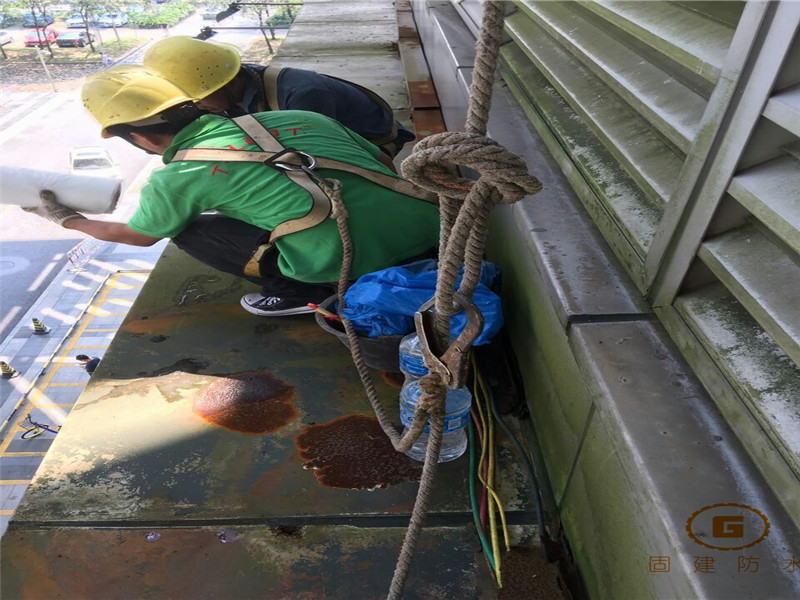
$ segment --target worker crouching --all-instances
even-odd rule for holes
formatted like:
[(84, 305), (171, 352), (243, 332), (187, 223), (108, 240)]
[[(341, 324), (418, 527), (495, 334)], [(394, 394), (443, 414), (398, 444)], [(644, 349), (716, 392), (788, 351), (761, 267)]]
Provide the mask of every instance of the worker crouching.
[(433, 254), (438, 241), (438, 211), (432, 199), (403, 180), (382, 162), (379, 148), (327, 116), (303, 111), (259, 113), (240, 123), (199, 110), (192, 96), (146, 67), (118, 65), (88, 78), (82, 90), (83, 104), (101, 125), (103, 138), (117, 136), (146, 151), (162, 156), (165, 167), (151, 174), (140, 195), (140, 205), (127, 224), (93, 220), (59, 204), (52, 192), (42, 192), (42, 207), (30, 210), (68, 229), (77, 230), (101, 240), (148, 247), (166, 237), (196, 259), (219, 270), (241, 276), (261, 286), (261, 292), (244, 295), (241, 305), (251, 313), (266, 316), (281, 316), (313, 311), (306, 303), (318, 303), (331, 294), (338, 279), (344, 250), (334, 219), (330, 219), (330, 200), (321, 192), (320, 181), (338, 179), (354, 249), (351, 278)]

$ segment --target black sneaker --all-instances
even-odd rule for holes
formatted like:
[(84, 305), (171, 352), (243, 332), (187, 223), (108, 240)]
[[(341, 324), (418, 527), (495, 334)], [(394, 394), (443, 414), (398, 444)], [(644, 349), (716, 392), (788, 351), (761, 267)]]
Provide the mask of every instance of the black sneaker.
[(253, 314), (261, 316), (274, 317), (311, 313), (315, 310), (298, 301), (286, 300), (272, 296), (264, 296), (259, 293), (251, 293), (241, 297), (241, 304), (244, 309)]

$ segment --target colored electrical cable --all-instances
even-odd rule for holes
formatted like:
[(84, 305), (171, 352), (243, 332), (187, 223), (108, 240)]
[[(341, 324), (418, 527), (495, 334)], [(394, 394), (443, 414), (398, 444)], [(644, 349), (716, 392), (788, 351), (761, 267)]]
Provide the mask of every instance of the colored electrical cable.
[(469, 438), (469, 494), (472, 511), (473, 519), (480, 542), (491, 571), (495, 573), (495, 566), (494, 557), (487, 539), (485, 531), (480, 522), (480, 518), (478, 510), (478, 504), (476, 496), (476, 484), (475, 475), (477, 466), (476, 463), (475, 438), (475, 425), (471, 421), (468, 426)]
[[(506, 549), (510, 551), (510, 538), (503, 508), (499, 497), (490, 486), (489, 490), (499, 507), (499, 513), (501, 518), (504, 536), (504, 540), (506, 544)], [(478, 368), (473, 355), (473, 367), (475, 370), (481, 391), (487, 403), (487, 414), (491, 420), (493, 413), (489, 411), (490, 407), (490, 397), (488, 393), (488, 389)], [(494, 460), (494, 445), (492, 445), (492, 460)]]
[[(540, 488), (534, 467), (527, 454), (522, 447), (519, 441), (497, 410), (495, 399), (491, 389), (487, 387), (486, 391), (488, 392), (492, 411), (496, 419), (500, 424), (525, 463), (529, 476), (536, 511), (537, 523), (539, 530), (539, 536), (541, 541), (548, 538), (544, 524), (543, 510), (540, 492)], [(542, 545), (543, 557), (546, 562), (550, 562), (550, 558), (543, 542)]]
[[(500, 516), (506, 549), (510, 551), (510, 538), (502, 502), (492, 486), (494, 471), (494, 458), (495, 450), (493, 442), (492, 429), (488, 421), (492, 418), (489, 408), (489, 396), (485, 393), (486, 388), (473, 356), (473, 376), (475, 404), (483, 425), (484, 441), (482, 449), (482, 458), (487, 451), (489, 456), (489, 473), (492, 478), (487, 480), (481, 477), (481, 481), (489, 494), (489, 503), (490, 537), (495, 556), (496, 574), (498, 587), (502, 587), (501, 565), (502, 561), (500, 553), (496, 519), (495, 504)], [(485, 414), (480, 400), (485, 400), (487, 405)]]
[(485, 490), (489, 493), (488, 500), (489, 536), (495, 560), (495, 571), (498, 587), (502, 587), (501, 567), (502, 561), (498, 539), (494, 497), (492, 488), (493, 480), (493, 462), (492, 458), (493, 448), (491, 444), (491, 426), (482, 405), (483, 400), (482, 391), (480, 387), (478, 371), (474, 367), (473, 372), (473, 383), (475, 403), (482, 423), (483, 433), (483, 439), (481, 457), (481, 465), (486, 461), (487, 467), (485, 473), (481, 473), (480, 478)]
[[(485, 486), (481, 486), (481, 495), (479, 509), (480, 520), (485, 532), (487, 526), (488, 496)], [(473, 406), (470, 411), (472, 422), (475, 426), (478, 439), (483, 448), (483, 432), (478, 419), (476, 408)], [(484, 471), (484, 479), (486, 474), (485, 471), (486, 464), (482, 462), (476, 465), (476, 472), (479, 470)]]

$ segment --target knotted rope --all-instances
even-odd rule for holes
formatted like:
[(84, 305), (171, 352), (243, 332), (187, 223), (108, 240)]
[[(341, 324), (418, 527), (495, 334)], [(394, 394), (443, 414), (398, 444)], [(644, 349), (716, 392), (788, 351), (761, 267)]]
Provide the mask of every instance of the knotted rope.
[[(439, 271), (435, 296), (436, 330), (442, 347), (448, 346), (450, 317), (461, 309), (454, 304), (455, 285), (463, 263), (465, 272), (457, 292), (470, 300), (479, 282), (490, 212), (499, 203), (509, 204), (541, 190), (540, 181), (528, 174), (526, 165), (520, 158), (485, 136), (491, 103), (492, 89), (504, 19), (502, 0), (487, 0), (483, 6), (483, 19), (476, 54), (465, 133), (449, 132), (430, 136), (417, 143), (412, 154), (401, 164), (404, 176), (421, 187), (440, 194), (440, 212)], [(377, 418), (396, 450), (405, 453), (419, 437), (430, 417), (430, 431), (425, 461), (415, 504), (388, 595), (389, 600), (401, 598), (416, 543), (422, 528), (437, 467), (444, 427), (446, 386), (438, 374), (431, 372), (420, 380), (421, 394), (410, 429), (402, 438), (388, 418), (375, 389), (370, 372), (361, 355), (357, 334), (349, 320), (341, 317), (356, 367)], [(332, 200), (333, 212), (343, 243), (343, 260), (338, 290), (340, 317), (346, 305), (344, 297), (349, 281), (353, 249), (346, 223), (347, 215), (341, 199), (339, 182), (329, 180), (321, 185)], [(481, 174), (476, 182), (455, 175), (458, 165), (470, 168)]]

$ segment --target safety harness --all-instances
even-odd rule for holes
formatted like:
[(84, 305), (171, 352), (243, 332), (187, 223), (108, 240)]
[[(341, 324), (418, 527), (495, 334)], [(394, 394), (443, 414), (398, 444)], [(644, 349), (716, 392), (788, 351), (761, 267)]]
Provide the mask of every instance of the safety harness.
[[(385, 113), (390, 117), (391, 127), (387, 133), (363, 136), (374, 144), (386, 150), (392, 158), (397, 152), (394, 142), (398, 134), (398, 129), (393, 110), (383, 98), (371, 90), (351, 81), (325, 74), (324, 76), (350, 86), (363, 93), (382, 108)], [(278, 80), (283, 69), (282, 67), (271, 66), (266, 68), (263, 74), (263, 83), (267, 107), (259, 106), (259, 110), (268, 110), (275, 111), (282, 110), (278, 100)]]
[(255, 151), (202, 147), (178, 150), (171, 162), (180, 161), (203, 162), (213, 161), (232, 162), (252, 162), (264, 164), (279, 171), (310, 194), (312, 201), (309, 211), (301, 217), (284, 221), (273, 229), (267, 243), (259, 246), (244, 268), (244, 274), (252, 276), (260, 276), (259, 261), (274, 245), (277, 240), (285, 236), (309, 229), (321, 223), (331, 215), (332, 207), (331, 200), (321, 183), (328, 183), (316, 172), (317, 168), (333, 169), (352, 173), (388, 189), (438, 206), (437, 194), (425, 190), (408, 181), (337, 160), (325, 158), (318, 158), (296, 149), (284, 147), (274, 135), (252, 115), (244, 115), (231, 120), (263, 151)]

